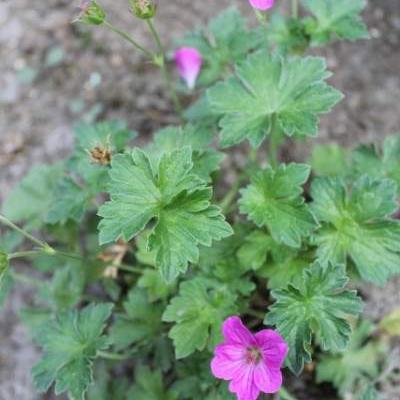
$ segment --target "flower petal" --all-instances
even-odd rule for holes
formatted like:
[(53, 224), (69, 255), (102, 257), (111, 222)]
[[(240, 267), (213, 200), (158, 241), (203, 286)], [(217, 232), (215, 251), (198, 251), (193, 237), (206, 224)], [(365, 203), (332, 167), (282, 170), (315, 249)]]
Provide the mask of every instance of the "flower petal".
[(214, 376), (220, 379), (231, 380), (236, 374), (240, 373), (241, 368), (246, 367), (245, 360), (245, 353), (246, 349), (240, 345), (228, 345), (222, 344), (215, 347), (215, 356), (211, 363), (211, 369)]
[(256, 9), (264, 11), (269, 9), (273, 7), (275, 3), (275, 0), (249, 0), (252, 7)]
[(280, 369), (268, 368), (266, 364), (261, 362), (254, 368), (254, 382), (258, 389), (263, 392), (268, 394), (277, 393), (280, 389), (282, 385), (282, 374)]
[(239, 373), (235, 375), (229, 386), (229, 390), (237, 395), (238, 400), (257, 400), (260, 392), (259, 388), (255, 385), (253, 374), (254, 376), (254, 365), (248, 364), (241, 368)]
[(227, 380), (231, 380), (233, 376), (235, 376), (243, 365), (239, 361), (233, 362), (228, 359), (216, 356), (212, 359), (211, 364), (211, 371), (214, 376), (219, 379)]
[(268, 368), (279, 369), (282, 365), (285, 359), (288, 352), (288, 345), (280, 335), (275, 330), (266, 329), (259, 332), (255, 335), (256, 340), (258, 345), (262, 351), (264, 360)]
[(255, 338), (252, 334), (243, 324), (240, 318), (236, 316), (233, 316), (226, 319), (223, 325), (223, 335), (225, 339), (227, 344), (240, 344), (244, 346), (249, 346), (257, 344)]

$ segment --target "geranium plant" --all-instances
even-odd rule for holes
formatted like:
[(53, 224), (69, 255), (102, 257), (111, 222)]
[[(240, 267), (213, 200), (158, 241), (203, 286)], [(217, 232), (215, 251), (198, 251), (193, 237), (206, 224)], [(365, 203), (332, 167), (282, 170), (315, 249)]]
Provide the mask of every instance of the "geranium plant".
[[(159, 68), (171, 99), (171, 110), (182, 120), (180, 126), (168, 126), (155, 133), (142, 149), (134, 145), (137, 134), (120, 121), (104, 121), (93, 124), (77, 123), (75, 130), (75, 149), (68, 159), (53, 165), (35, 166), (6, 199), (0, 219), (5, 229), (0, 239), (0, 296), (3, 302), (12, 284), (31, 282), (37, 289), (34, 307), (21, 310), (21, 316), (44, 353), (33, 369), (33, 383), (39, 392), (66, 393), (70, 399), (156, 400), (297, 399), (291, 383), (307, 375), (307, 382), (331, 382), (323, 399), (377, 400), (388, 348), (385, 333), (391, 335), (394, 315), (383, 320), (380, 329), (362, 317), (363, 301), (356, 289), (366, 282), (382, 286), (400, 271), (400, 224), (397, 218), (400, 177), (400, 136), (389, 137), (383, 144), (347, 150), (333, 144), (315, 146), (309, 159), (299, 164), (283, 157), (281, 150), (290, 141), (312, 141), (318, 134), (320, 118), (344, 98), (329, 82), (330, 73), (323, 58), (309, 55), (309, 49), (336, 41), (368, 38), (368, 31), (361, 17), (365, 0), (243, 0), (254, 14), (253, 29), (235, 8), (229, 8), (203, 28), (186, 34), (168, 54), (157, 31), (157, 10), (163, 5), (150, 0), (132, 0), (125, 6), (145, 25), (154, 39), (154, 47), (148, 48), (109, 21), (106, 10), (94, 0), (84, 1), (75, 22), (109, 30), (128, 42)], [(46, 280), (22, 275), (13, 261), (28, 257)], [(228, 166), (237, 179), (229, 185), (226, 180)], [(238, 153), (245, 161), (235, 166)]]

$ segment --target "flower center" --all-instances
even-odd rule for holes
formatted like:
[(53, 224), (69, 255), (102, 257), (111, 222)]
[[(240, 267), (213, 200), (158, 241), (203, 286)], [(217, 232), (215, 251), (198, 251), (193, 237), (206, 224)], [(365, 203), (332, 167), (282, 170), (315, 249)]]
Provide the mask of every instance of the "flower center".
[(257, 364), (261, 361), (262, 357), (262, 355), (260, 349), (256, 347), (249, 347), (248, 349), (247, 347), (246, 358), (246, 362), (249, 364)]

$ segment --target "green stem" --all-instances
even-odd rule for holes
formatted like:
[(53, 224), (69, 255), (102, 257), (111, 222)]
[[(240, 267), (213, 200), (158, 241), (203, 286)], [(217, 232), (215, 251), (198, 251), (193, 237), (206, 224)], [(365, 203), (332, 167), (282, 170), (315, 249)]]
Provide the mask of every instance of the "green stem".
[(128, 266), (123, 264), (115, 267), (119, 268), (118, 269), (129, 272), (136, 274), (143, 274), (144, 270), (140, 268), (131, 266)]
[(182, 106), (173, 84), (172, 79), (167, 67), (166, 62), (166, 58), (164, 49), (159, 35), (151, 19), (146, 20), (149, 29), (155, 40), (159, 54), (154, 59), (155, 64), (160, 67), (162, 74), (168, 90), (171, 98), (174, 104), (176, 110), (178, 114), (182, 115)]
[(85, 260), (83, 257), (78, 254), (57, 250), (55, 250), (55, 254), (68, 258), (72, 258), (73, 259), (82, 261)]
[(292, 16), (294, 19), (298, 19), (299, 13), (299, 5), (298, 0), (292, 0)]
[(112, 31), (122, 37), (139, 50), (141, 51), (152, 60), (154, 58), (154, 54), (135, 41), (129, 34), (122, 30), (116, 27), (107, 21), (105, 21), (104, 24), (107, 27)]
[(273, 114), (271, 118), (270, 139), (269, 145), (268, 148), (268, 157), (270, 165), (275, 169), (279, 164), (278, 155), (280, 140), (281, 139), (279, 130), (277, 124), (277, 119), (275, 114)]
[(122, 354), (105, 351), (97, 351), (97, 356), (98, 356), (105, 359), (112, 360), (121, 361), (130, 358), (130, 356), (126, 354)]
[(13, 253), (9, 255), (9, 259), (13, 259), (18, 258), (27, 257), (36, 255), (40, 253), (44, 253), (50, 255), (59, 255), (76, 259), (84, 259), (79, 255), (73, 253), (57, 250), (53, 248), (47, 243), (36, 238), (28, 232), (14, 224), (14, 223), (4, 216), (0, 214), (0, 222), (19, 233), (34, 243), (39, 246), (39, 249), (30, 251), (19, 252)]
[(25, 251), (12, 253), (8, 255), (8, 259), (10, 260), (20, 258), (35, 256), (43, 252), (41, 251), (43, 250), (33, 250), (31, 251)]
[(12, 229), (18, 232), (24, 236), (28, 239), (42, 248), (46, 249), (50, 249), (50, 246), (46, 243), (36, 238), (29, 233), (23, 229), (14, 224), (14, 223), (4, 216), (0, 214), (0, 222)]
[(289, 393), (286, 389), (282, 387), (279, 392), (279, 393), (281, 400), (297, 400), (296, 397), (295, 397)]

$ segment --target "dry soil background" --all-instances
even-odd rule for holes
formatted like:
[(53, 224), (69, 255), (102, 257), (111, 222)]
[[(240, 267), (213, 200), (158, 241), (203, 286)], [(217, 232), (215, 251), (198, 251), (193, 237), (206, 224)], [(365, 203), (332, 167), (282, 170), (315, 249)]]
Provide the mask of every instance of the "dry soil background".
[[(174, 121), (164, 89), (156, 71), (128, 46), (109, 32), (102, 29), (89, 30), (71, 26), (70, 21), (75, 14), (78, 0), (0, 0), (0, 201), (33, 164), (52, 161), (67, 153), (72, 144), (71, 129), (73, 122), (84, 116), (119, 117), (128, 121), (130, 127), (146, 135), (158, 127)], [(329, 115), (323, 118), (320, 141), (334, 140), (350, 146), (372, 140), (380, 141), (387, 135), (400, 130), (400, 0), (370, 0), (366, 16), (372, 40), (355, 43), (340, 43), (318, 53), (327, 56), (329, 66), (334, 73), (332, 84), (344, 92), (347, 98)], [(19, 288), (14, 291), (5, 308), (0, 313), (0, 400), (32, 400), (38, 398), (33, 395), (30, 384), (30, 368), (37, 358), (37, 354), (24, 329), (18, 322), (15, 315), (19, 306), (29, 303), (30, 291), (24, 288)], [(230, 1), (226, 0), (160, 0), (158, 25), (165, 41), (169, 44), (184, 31), (204, 22), (227, 5), (234, 4), (249, 13), (247, 0)], [(382, 289), (363, 289), (368, 301), (366, 312), (371, 318), (378, 318), (385, 312), (400, 304), (399, 280)], [(127, 0), (100, 0), (101, 4), (109, 11), (114, 22), (128, 29), (144, 43), (151, 43), (143, 25), (127, 13)], [(290, 149), (290, 153), (297, 159), (303, 159), (308, 147), (303, 144)], [(387, 400), (400, 399), (400, 391), (394, 387), (386, 387)], [(309, 396), (307, 400), (318, 400)]]

